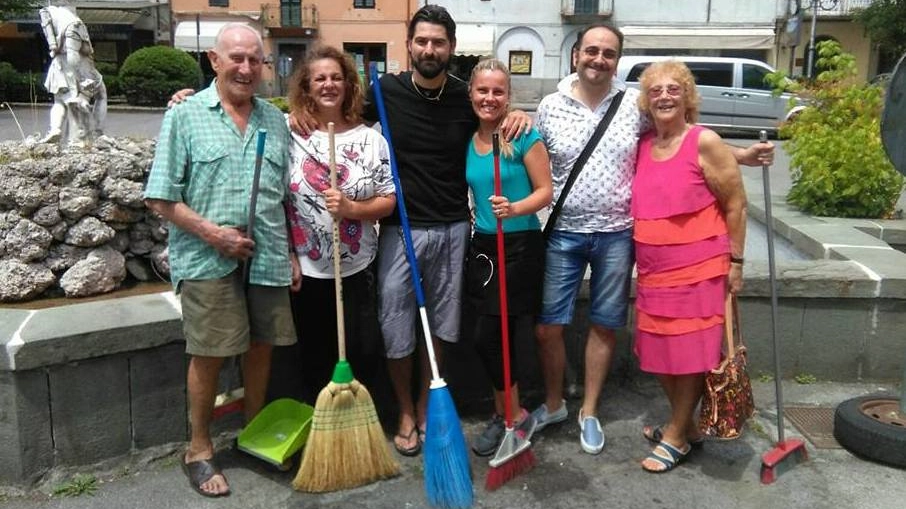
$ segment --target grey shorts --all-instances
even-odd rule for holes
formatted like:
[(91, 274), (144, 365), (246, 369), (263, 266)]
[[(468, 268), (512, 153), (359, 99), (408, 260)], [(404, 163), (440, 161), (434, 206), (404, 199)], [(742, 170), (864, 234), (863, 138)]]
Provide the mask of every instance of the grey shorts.
[(194, 356), (227, 357), (241, 354), (248, 350), (251, 340), (279, 346), (290, 345), (297, 342), (291, 312), (288, 288), (251, 285), (246, 295), (240, 269), (227, 276), (211, 280), (185, 280), (180, 285), (180, 296), (187, 353)]
[[(429, 325), (433, 336), (448, 342), (456, 342), (459, 337), (460, 312), (464, 277), (464, 262), (470, 231), (469, 223), (464, 221), (444, 225), (412, 228), (413, 244), (421, 276)], [(423, 341), (423, 336), (416, 337), (417, 331), (416, 323), (420, 321), (418, 308), (400, 227), (388, 225), (380, 229), (378, 257), (378, 277), (379, 315), (387, 359), (397, 359), (405, 357), (415, 352), (416, 341)]]

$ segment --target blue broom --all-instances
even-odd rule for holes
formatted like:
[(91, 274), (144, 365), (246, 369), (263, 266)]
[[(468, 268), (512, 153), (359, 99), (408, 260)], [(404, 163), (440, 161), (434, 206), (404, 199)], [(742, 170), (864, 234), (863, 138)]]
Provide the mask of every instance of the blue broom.
[(472, 507), (473, 491), (470, 466), (465, 438), (453, 401), (446, 383), (439, 374), (425, 306), (425, 302), (407, 214), (386, 112), (376, 66), (373, 62), (370, 66), (370, 77), (383, 134), (388, 143), (391, 171), (396, 193), (396, 198), (408, 261), (432, 373), (427, 410), (426, 436), (423, 449), (424, 459), (424, 480), (427, 499), (431, 505), (447, 509)]

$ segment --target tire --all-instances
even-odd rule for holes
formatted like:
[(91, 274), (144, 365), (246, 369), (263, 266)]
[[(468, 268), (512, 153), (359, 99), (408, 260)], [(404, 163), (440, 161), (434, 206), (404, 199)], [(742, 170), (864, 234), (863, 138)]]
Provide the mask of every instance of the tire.
[(906, 469), (906, 415), (899, 411), (899, 399), (893, 396), (884, 394), (875, 394), (846, 400), (837, 406), (834, 418), (834, 436), (842, 446), (857, 456)]

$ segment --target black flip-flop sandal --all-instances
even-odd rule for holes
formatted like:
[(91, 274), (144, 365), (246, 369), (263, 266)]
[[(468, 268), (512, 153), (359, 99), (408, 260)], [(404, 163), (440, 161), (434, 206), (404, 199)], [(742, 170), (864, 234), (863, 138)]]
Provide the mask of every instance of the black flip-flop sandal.
[(228, 496), (231, 492), (228, 487), (227, 492), (221, 493), (213, 493), (202, 490), (201, 485), (217, 475), (223, 476), (224, 482), (228, 482), (219, 467), (211, 458), (189, 462), (181, 461), (182, 469), (189, 480), (190, 486), (198, 493), (203, 496), (211, 498), (216, 498)]
[(411, 440), (414, 434), (416, 438), (414, 446), (407, 448), (399, 445), (399, 443), (394, 438), (393, 443), (395, 448), (399, 454), (408, 457), (412, 457), (416, 456), (421, 452), (422, 444), (418, 436), (418, 428), (415, 427), (406, 435), (398, 433), (395, 438), (399, 438), (406, 440), (407, 442)]

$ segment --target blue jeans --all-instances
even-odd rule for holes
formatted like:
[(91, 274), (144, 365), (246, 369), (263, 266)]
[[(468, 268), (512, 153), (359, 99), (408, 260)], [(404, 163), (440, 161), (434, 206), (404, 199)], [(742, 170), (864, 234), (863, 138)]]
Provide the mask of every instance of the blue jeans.
[(574, 233), (562, 231), (553, 231), (547, 242), (542, 308), (538, 323), (550, 325), (565, 325), (570, 323), (574, 314), (577, 295), (587, 267), (591, 267), (590, 290), (590, 322), (609, 329), (624, 327), (627, 321), (629, 286), (634, 258), (632, 228), (623, 231), (610, 233)]

